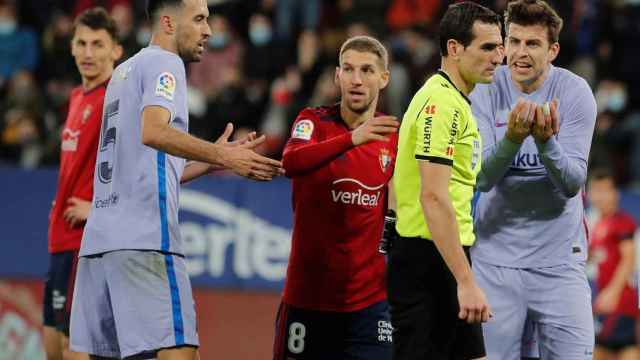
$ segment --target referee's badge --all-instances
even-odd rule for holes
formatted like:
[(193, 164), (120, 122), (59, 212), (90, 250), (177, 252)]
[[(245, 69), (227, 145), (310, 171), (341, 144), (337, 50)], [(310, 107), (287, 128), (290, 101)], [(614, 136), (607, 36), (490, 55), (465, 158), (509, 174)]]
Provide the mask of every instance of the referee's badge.
[(389, 150), (383, 147), (380, 151), (379, 157), (379, 161), (383, 174), (387, 169), (391, 162), (391, 157), (389, 153)]

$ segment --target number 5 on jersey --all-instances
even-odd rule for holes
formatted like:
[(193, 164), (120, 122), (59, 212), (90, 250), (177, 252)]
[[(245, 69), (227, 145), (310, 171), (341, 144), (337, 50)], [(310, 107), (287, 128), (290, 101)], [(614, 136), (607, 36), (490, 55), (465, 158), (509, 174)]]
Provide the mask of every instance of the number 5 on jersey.
[[(110, 164), (110, 160), (113, 160), (116, 140), (116, 135), (117, 129), (114, 123), (110, 128), (110, 120), (118, 115), (119, 107), (119, 100), (115, 100), (105, 106), (105, 109), (102, 124), (99, 151), (100, 153), (111, 152), (100, 157), (99, 167), (97, 169), (100, 181), (105, 184), (110, 183), (113, 175), (113, 163)], [(112, 122), (115, 123), (115, 118)]]

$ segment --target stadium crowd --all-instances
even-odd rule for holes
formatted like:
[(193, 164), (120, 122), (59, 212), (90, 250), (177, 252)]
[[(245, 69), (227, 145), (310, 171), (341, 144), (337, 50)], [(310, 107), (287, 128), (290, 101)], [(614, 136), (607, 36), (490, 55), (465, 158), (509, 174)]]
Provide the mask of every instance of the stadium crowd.
[[(302, 108), (338, 101), (339, 91), (334, 82), (337, 48), (347, 37), (360, 34), (371, 34), (384, 40), (391, 53), (391, 81), (379, 105), (383, 110), (400, 118), (413, 94), (438, 67), (440, 57), (435, 36), (438, 20), (451, 0), (208, 0), (212, 14), (209, 21), (213, 32), (202, 62), (188, 66), (190, 131), (201, 138), (214, 139), (221, 133), (227, 121), (234, 122), (240, 136), (254, 129), (269, 136), (262, 152), (272, 156), (279, 156), (295, 116)], [(133, 55), (149, 41), (150, 29), (144, 13), (145, 0), (0, 0), (0, 162), (30, 168), (56, 164), (59, 160), (60, 131), (64, 121), (70, 89), (80, 82), (69, 49), (73, 18), (88, 7), (100, 5), (108, 9), (117, 22), (125, 54), (121, 61)], [(566, 21), (559, 42), (563, 45), (555, 65), (569, 68), (586, 79), (595, 93), (599, 111), (591, 153), (590, 166), (607, 165), (613, 167), (618, 185), (640, 188), (640, 72), (636, 66), (640, 61), (640, 47), (632, 45), (640, 42), (640, 2), (629, 0), (577, 0), (573, 1), (550, 1)], [(505, 9), (507, 0), (479, 1), (501, 13)]]

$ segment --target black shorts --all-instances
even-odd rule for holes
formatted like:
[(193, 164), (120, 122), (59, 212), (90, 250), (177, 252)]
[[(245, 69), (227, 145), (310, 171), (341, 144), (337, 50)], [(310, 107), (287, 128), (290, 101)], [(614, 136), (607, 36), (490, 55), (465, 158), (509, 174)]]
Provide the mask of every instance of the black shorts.
[(638, 344), (636, 337), (636, 326), (637, 322), (636, 318), (619, 314), (612, 314), (608, 315), (597, 315), (595, 319), (596, 327), (596, 345), (612, 352), (618, 352), (623, 350), (628, 347), (632, 347)]
[(51, 254), (49, 268), (45, 285), (43, 307), (43, 322), (45, 326), (54, 327), (69, 337), (69, 327), (74, 285), (78, 259), (78, 251), (67, 251)]
[(392, 335), (388, 304), (385, 300), (358, 311), (342, 313), (338, 312), (316, 311), (297, 308), (281, 303), (277, 313), (273, 360), (327, 360), (331, 359), (352, 360), (390, 360), (392, 351), (391, 345)]
[[(457, 296), (457, 284), (452, 274), (432, 241), (419, 238), (406, 238), (400, 237), (394, 243), (388, 258), (387, 281), (388, 293), (393, 329), (393, 360), (400, 360), (466, 360), (486, 356), (481, 324), (470, 324), (458, 318), (459, 308)], [(468, 247), (465, 252), (469, 259)]]

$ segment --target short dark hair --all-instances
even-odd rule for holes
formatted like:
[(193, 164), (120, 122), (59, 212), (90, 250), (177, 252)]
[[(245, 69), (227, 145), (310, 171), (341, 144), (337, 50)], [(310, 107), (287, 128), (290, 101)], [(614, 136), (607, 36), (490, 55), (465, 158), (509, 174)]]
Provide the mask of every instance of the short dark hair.
[(158, 11), (166, 7), (179, 7), (183, 5), (183, 0), (147, 0), (146, 15), (149, 20), (153, 20), (157, 14)]
[(116, 43), (118, 40), (118, 36), (117, 25), (113, 19), (103, 7), (95, 7), (86, 10), (77, 16), (74, 22), (74, 33), (78, 26), (81, 25), (87, 26), (93, 30), (99, 30), (104, 29)]
[(471, 1), (464, 1), (449, 6), (442, 19), (439, 26), (439, 37), (440, 51), (442, 56), (448, 56), (447, 44), (448, 40), (453, 39), (459, 42), (466, 47), (473, 41), (474, 37), (472, 29), (475, 22), (478, 21), (488, 24), (495, 24), (500, 28), (500, 16), (488, 8)]
[(355, 36), (345, 41), (341, 47), (339, 54), (339, 59), (341, 60), (344, 53), (348, 50), (355, 50), (355, 51), (371, 53), (377, 56), (381, 61), (383, 69), (387, 71), (388, 65), (388, 53), (386, 49), (379, 40), (369, 36)]
[(563, 20), (551, 6), (547, 2), (540, 0), (519, 0), (510, 2), (505, 13), (505, 25), (508, 31), (509, 23), (514, 23), (522, 26), (541, 25), (547, 28), (549, 44), (553, 44), (559, 41), (559, 35), (563, 26)]
[(590, 181), (610, 180), (615, 183), (615, 176), (613, 172), (610, 168), (604, 167), (599, 167), (601, 168), (596, 168), (590, 171), (589, 177)]

